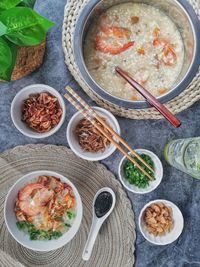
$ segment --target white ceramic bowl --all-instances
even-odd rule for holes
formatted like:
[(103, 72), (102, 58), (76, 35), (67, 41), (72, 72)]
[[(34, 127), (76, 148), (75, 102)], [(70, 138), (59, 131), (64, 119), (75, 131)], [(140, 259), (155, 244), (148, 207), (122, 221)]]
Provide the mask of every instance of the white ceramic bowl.
[[(183, 229), (184, 223), (183, 217), (181, 212), (179, 208), (173, 203), (169, 201), (161, 199), (157, 199), (146, 204), (141, 211), (139, 217), (139, 227), (141, 232), (145, 239), (154, 244), (159, 245), (166, 245), (171, 243), (175, 241), (181, 234)], [(172, 230), (168, 233), (165, 234), (167, 235), (159, 236), (155, 237), (146, 230), (146, 228), (143, 217), (144, 212), (147, 207), (154, 203), (159, 203), (157, 202), (161, 202), (163, 203), (167, 206), (172, 208), (172, 213), (174, 224), (174, 226)]]
[[(108, 157), (115, 151), (116, 147), (112, 144), (106, 148), (104, 152), (99, 151), (94, 153), (90, 152), (84, 151), (83, 150), (79, 144), (77, 137), (75, 133), (75, 129), (80, 120), (84, 118), (84, 116), (78, 111), (79, 112), (75, 113), (69, 122), (67, 129), (67, 137), (68, 143), (73, 152), (80, 157), (87, 160), (91, 161), (95, 161), (102, 160)], [(98, 107), (92, 107), (100, 116), (105, 117), (109, 125), (119, 134), (120, 134), (120, 128), (118, 122), (114, 116), (108, 111), (102, 108)]]
[(155, 169), (155, 180), (149, 182), (149, 186), (145, 188), (138, 188), (137, 186), (130, 184), (126, 178), (125, 179), (124, 171), (123, 171), (125, 163), (129, 160), (124, 156), (120, 162), (118, 170), (118, 174), (121, 182), (126, 189), (134, 193), (141, 194), (149, 193), (157, 188), (161, 181), (163, 176), (163, 167), (161, 162), (159, 158), (152, 152), (148, 150), (144, 149), (135, 149), (135, 151), (139, 154), (145, 154), (150, 156), (154, 163)]
[[(58, 91), (51, 87), (47, 85), (41, 84), (34, 84), (25, 87), (17, 93), (12, 102), (11, 107), (11, 117), (13, 122), (15, 126), (20, 132), (26, 136), (33, 138), (44, 138), (52, 135), (59, 130), (63, 123), (65, 118), (66, 110), (64, 101), (62, 97), (58, 92)], [(41, 93), (42, 92), (47, 92), (57, 97), (58, 100), (63, 111), (63, 113), (59, 122), (58, 125), (51, 130), (45, 133), (39, 133), (30, 128), (26, 123), (22, 121), (22, 113), (21, 109), (23, 104), (23, 101), (27, 99), (31, 94)]]
[[(37, 171), (29, 173), (25, 175), (16, 182), (11, 188), (8, 193), (5, 201), (4, 210), (4, 216), (6, 225), (10, 233), (14, 238), (18, 242), (25, 247), (32, 250), (39, 251), (49, 251), (57, 249), (63, 246), (69, 242), (73, 238), (77, 232), (79, 228), (81, 223), (83, 210), (82, 207), (82, 202), (78, 191), (72, 182), (67, 178), (60, 174), (51, 171), (41, 170), (42, 171)], [(59, 238), (54, 240), (30, 240), (28, 235), (18, 229), (16, 225), (17, 220), (15, 215), (14, 208), (15, 202), (19, 191), (22, 187), (31, 182), (41, 175), (45, 175), (54, 176), (60, 178), (62, 182), (69, 184), (72, 188), (76, 199), (77, 207), (77, 212), (76, 217), (70, 229)]]

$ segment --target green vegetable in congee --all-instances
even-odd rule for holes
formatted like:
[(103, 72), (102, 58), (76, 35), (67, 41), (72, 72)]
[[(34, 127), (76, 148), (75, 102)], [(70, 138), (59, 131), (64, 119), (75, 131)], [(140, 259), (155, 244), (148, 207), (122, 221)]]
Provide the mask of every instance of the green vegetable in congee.
[(62, 236), (62, 232), (58, 231), (48, 231), (37, 229), (36, 228), (33, 224), (27, 221), (23, 221), (19, 222), (19, 221), (16, 223), (18, 228), (29, 234), (31, 240), (47, 240), (56, 239)]
[[(140, 188), (146, 188), (149, 184), (149, 180), (147, 176), (135, 166), (132, 162), (128, 160), (125, 164), (124, 167), (124, 174), (129, 183), (134, 185)], [(150, 156), (149, 156), (145, 154), (141, 154), (140, 156), (148, 165), (154, 169), (154, 164)], [(140, 164), (141, 167), (155, 179), (154, 173), (150, 170), (142, 163), (136, 158), (137, 157), (132, 156), (133, 159)]]

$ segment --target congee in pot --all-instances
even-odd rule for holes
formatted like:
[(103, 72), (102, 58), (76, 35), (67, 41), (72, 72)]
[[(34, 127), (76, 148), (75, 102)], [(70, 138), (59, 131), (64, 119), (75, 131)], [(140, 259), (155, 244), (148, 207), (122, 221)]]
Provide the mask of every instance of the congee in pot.
[(177, 78), (182, 68), (184, 57), (184, 45), (179, 31), (175, 24), (168, 16), (158, 9), (150, 5), (139, 3), (123, 3), (111, 7), (99, 16), (94, 23), (90, 25), (84, 44), (84, 55), (85, 63), (92, 78), (105, 90), (112, 95), (125, 99), (134, 101), (143, 99), (138, 92), (129, 85), (125, 80), (115, 73), (115, 66), (119, 66), (128, 72), (135, 80), (146, 88), (149, 92), (158, 97), (166, 93), (171, 89)]

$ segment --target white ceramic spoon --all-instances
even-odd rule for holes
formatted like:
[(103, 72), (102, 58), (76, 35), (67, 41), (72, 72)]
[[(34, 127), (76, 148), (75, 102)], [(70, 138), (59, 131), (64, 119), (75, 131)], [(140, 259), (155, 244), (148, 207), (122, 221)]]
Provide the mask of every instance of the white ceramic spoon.
[(112, 189), (108, 188), (109, 187), (104, 187), (99, 190), (96, 194), (93, 201), (93, 215), (92, 224), (86, 244), (82, 255), (83, 260), (87, 261), (90, 258), (95, 241), (99, 231), (104, 221), (105, 221), (112, 211), (115, 205), (116, 199), (115, 194)]

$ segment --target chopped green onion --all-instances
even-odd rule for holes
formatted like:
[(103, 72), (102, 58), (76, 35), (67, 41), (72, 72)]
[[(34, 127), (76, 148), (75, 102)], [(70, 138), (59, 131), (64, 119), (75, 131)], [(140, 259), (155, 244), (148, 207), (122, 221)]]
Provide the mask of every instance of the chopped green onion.
[(19, 230), (23, 230), (25, 232), (29, 234), (31, 240), (47, 240), (56, 239), (62, 236), (62, 232), (58, 231), (50, 231), (40, 230), (36, 228), (33, 224), (27, 221), (20, 221), (22, 222), (17, 222), (16, 224), (19, 229)]
[(75, 213), (71, 212), (72, 211), (67, 211), (67, 215), (70, 220), (74, 218), (75, 218)]
[[(124, 168), (124, 174), (129, 183), (134, 185), (140, 188), (146, 188), (149, 184), (149, 180), (147, 176), (140, 170), (129, 160), (125, 163)], [(140, 156), (148, 165), (154, 169), (154, 163), (151, 158), (151, 157), (145, 154), (141, 154)], [(132, 156), (133, 159), (138, 163), (139, 163), (142, 168), (155, 179), (155, 177), (152, 171), (147, 168), (144, 164), (139, 161), (136, 157)]]

